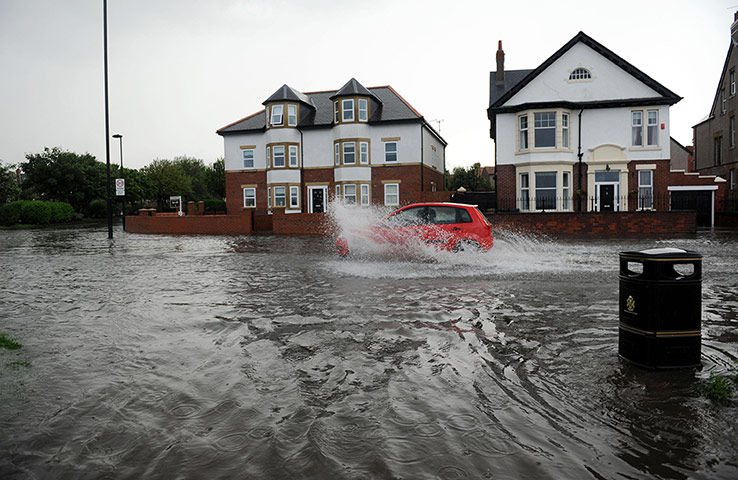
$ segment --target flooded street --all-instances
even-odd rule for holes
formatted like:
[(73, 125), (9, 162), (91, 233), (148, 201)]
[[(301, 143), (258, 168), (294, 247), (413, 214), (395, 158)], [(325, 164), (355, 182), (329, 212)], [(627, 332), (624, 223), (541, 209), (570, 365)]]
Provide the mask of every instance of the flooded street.
[[(28, 478), (481, 479), (738, 478), (738, 403), (718, 407), (698, 395), (697, 386), (711, 374), (737, 373), (738, 363), (738, 233), (700, 233), (695, 240), (575, 242), (502, 235), (489, 253), (439, 254), (421, 258), (336, 258), (331, 239), (304, 237), (186, 237), (124, 234), (118, 226), (112, 242), (103, 227), (0, 232), (0, 268), (4, 276), (0, 301), (0, 330), (25, 346), (14, 351), (0, 349), (0, 478)], [(618, 252), (671, 245), (700, 252), (703, 257), (702, 370), (647, 372), (618, 359)]]

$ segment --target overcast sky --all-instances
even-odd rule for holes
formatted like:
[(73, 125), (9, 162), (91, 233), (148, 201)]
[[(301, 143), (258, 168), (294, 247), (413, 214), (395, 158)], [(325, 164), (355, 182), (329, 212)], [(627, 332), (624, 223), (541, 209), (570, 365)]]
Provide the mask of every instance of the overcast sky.
[[(729, 31), (738, 0), (619, 1), (615, 2), (584, 1), (350, 0), (108, 0), (110, 134), (122, 133), (125, 167), (141, 168), (155, 159), (187, 155), (203, 159), (209, 165), (223, 154), (223, 141), (215, 130), (263, 108), (261, 103), (285, 83), (302, 92), (338, 89), (353, 76), (366, 87), (391, 85), (428, 120), (440, 120), (440, 132), (447, 141), (447, 169), (474, 164), (492, 165), (494, 152), (486, 112), (489, 101), (489, 72), (495, 70), (496, 41), (503, 40), (507, 69), (533, 69), (582, 30), (684, 99), (671, 108), (671, 135), (684, 145), (691, 144), (692, 126), (708, 114), (730, 42)], [(0, 161), (7, 165), (24, 161), (26, 153), (36, 153), (53, 146), (79, 153), (88, 152), (105, 162), (102, 0), (0, 0)], [(120, 162), (117, 139), (111, 141), (111, 162)]]

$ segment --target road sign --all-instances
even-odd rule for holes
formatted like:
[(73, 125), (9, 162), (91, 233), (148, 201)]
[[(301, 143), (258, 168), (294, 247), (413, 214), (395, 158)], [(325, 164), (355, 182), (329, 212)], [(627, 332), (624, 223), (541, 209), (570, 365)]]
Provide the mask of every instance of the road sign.
[(125, 179), (120, 178), (116, 179), (115, 178), (116, 196), (124, 196), (125, 194)]

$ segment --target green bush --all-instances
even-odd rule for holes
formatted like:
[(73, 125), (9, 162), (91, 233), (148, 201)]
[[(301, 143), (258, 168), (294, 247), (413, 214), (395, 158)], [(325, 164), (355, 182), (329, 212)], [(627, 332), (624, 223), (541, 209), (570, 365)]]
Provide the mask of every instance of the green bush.
[(63, 202), (49, 202), (49, 205), (51, 208), (52, 213), (51, 218), (51, 223), (60, 223), (69, 222), (75, 219), (75, 213), (73, 207), (69, 203)]
[(226, 211), (226, 202), (223, 200), (211, 199), (213, 200), (204, 200), (204, 211)]
[(87, 208), (87, 215), (92, 218), (107, 218), (107, 205), (105, 200), (99, 199), (90, 202)]
[(0, 206), (0, 225), (4, 225), (9, 226), (19, 223), (21, 216), (21, 209), (24, 201), (14, 201)]
[(49, 202), (37, 201), (24, 202), (21, 208), (21, 222), (26, 224), (43, 225), (51, 223), (52, 211)]

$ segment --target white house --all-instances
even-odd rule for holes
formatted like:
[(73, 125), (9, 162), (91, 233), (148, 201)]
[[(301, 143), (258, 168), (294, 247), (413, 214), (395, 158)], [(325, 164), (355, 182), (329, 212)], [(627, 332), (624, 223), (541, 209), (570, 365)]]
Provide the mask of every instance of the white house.
[(327, 201), (334, 196), (348, 203), (366, 206), (374, 203), (392, 206), (421, 200), (426, 192), (443, 191), (446, 143), (424, 118), (390, 86), (366, 88), (352, 78), (339, 90), (302, 93), (286, 85), (282, 86), (264, 102), (264, 109), (222, 128), (216, 132), (224, 138), (227, 206), (229, 214), (245, 210), (266, 214), (281, 208), (286, 214), (323, 212)]
[(501, 209), (573, 211), (582, 210), (613, 211), (658, 208), (655, 203), (666, 190), (670, 159), (670, 106), (678, 102), (680, 97), (584, 33), (579, 33), (534, 70), (504, 70), (504, 53), (500, 42), (497, 53), (497, 71), (491, 73), (488, 117), (491, 123), (490, 136), (495, 140), (498, 205)]

